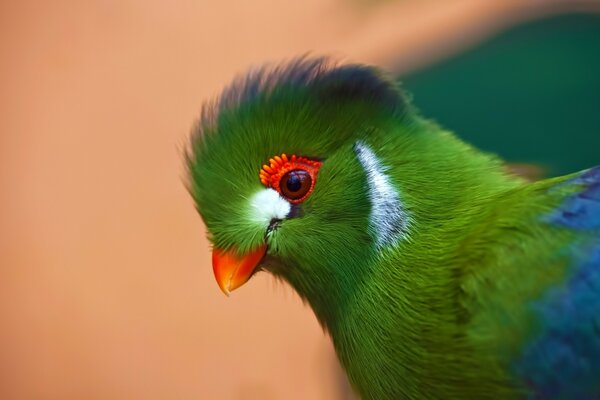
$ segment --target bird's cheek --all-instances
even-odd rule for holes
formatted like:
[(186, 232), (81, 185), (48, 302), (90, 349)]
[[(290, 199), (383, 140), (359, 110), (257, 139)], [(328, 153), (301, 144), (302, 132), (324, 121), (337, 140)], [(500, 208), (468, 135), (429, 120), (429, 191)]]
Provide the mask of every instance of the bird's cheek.
[(250, 277), (265, 255), (267, 248), (267, 244), (263, 244), (253, 250), (240, 256), (234, 249), (226, 251), (216, 248), (213, 249), (212, 261), (214, 274), (218, 284), (222, 291), (227, 295), (233, 290), (243, 285)]

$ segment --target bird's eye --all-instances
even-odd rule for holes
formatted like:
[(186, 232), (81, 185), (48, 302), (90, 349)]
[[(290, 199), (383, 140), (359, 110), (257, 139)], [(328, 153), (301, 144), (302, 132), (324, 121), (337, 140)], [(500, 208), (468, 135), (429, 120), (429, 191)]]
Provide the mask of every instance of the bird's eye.
[(269, 165), (263, 165), (259, 176), (262, 183), (266, 186), (276, 190), (291, 203), (295, 204), (303, 202), (312, 192), (315, 185), (317, 172), (321, 165), (321, 162), (303, 157), (298, 157), (294, 155), (288, 158), (285, 153), (280, 156), (275, 156), (269, 160)]
[(310, 191), (312, 184), (312, 179), (308, 171), (300, 169), (292, 170), (283, 175), (280, 181), (279, 185), (282, 195), (291, 200), (297, 200), (302, 198)]

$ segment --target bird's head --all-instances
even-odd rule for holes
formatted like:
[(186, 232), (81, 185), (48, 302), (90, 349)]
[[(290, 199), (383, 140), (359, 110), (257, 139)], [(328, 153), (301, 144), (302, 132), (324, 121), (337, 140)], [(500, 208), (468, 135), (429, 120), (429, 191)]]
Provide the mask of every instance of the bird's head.
[(383, 132), (391, 125), (397, 126), (409, 112), (405, 99), (393, 81), (374, 68), (357, 65), (336, 66), (323, 59), (302, 58), (283, 65), (256, 70), (233, 82), (218, 99), (205, 106), (194, 133), (187, 157), (190, 190), (208, 230), (208, 236), (213, 245), (213, 269), (219, 286), (226, 294), (242, 285), (259, 269), (266, 269), (290, 282), (303, 297), (322, 296), (332, 290), (348, 292), (363, 272), (360, 266), (380, 248), (400, 237), (408, 222), (394, 185), (370, 144), (374, 141), (385, 143)]

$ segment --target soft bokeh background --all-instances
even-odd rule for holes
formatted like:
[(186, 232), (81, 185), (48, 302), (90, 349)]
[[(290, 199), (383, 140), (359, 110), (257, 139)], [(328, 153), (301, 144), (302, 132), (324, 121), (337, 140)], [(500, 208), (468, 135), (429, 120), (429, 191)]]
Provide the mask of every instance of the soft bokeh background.
[(498, 153), (509, 161), (535, 163), (543, 167), (547, 175), (565, 174), (600, 164), (600, 66), (600, 14), (568, 13), (529, 21), (499, 32), (491, 38), (451, 57), (402, 75), (403, 86), (411, 92), (423, 113), (434, 118), (442, 125), (456, 132), (463, 138), (481, 148)]
[(0, 190), (0, 399), (347, 399), (350, 394), (329, 343), (312, 314), (289, 289), (262, 275), (226, 299), (214, 284), (204, 228), (182, 183), (184, 173), (181, 152), (202, 101), (216, 94), (231, 77), (249, 66), (310, 52), (379, 65), (399, 74), (421, 110), (480, 146), (516, 161), (536, 161), (558, 174), (599, 163), (600, 110), (598, 1), (448, 0), (308, 0), (299, 2), (255, 1), (27, 0), (0, 3)]

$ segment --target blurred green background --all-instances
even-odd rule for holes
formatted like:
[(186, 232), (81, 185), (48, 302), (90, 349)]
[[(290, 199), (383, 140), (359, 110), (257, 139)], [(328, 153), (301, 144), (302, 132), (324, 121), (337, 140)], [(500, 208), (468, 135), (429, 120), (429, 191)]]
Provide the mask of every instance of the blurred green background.
[(558, 175), (584, 169), (600, 163), (600, 14), (571, 14), (538, 20), (513, 27), (474, 47), (443, 61), (401, 77), (402, 84), (412, 95), (415, 103), (424, 115), (435, 120), (479, 148), (497, 153), (508, 161), (535, 163), (545, 167), (547, 175)]

